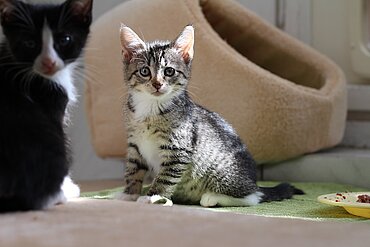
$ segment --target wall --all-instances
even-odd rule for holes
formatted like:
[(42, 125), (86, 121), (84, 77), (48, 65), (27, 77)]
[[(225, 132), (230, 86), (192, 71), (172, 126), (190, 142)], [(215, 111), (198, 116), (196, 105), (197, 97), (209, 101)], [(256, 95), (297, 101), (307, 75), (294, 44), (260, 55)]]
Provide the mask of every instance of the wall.
[[(122, 178), (123, 174), (123, 161), (119, 160), (104, 160), (96, 156), (91, 143), (84, 105), (84, 98), (83, 94), (84, 88), (83, 82), (79, 82), (77, 86), (80, 94), (79, 105), (74, 109), (72, 119), (74, 124), (67, 130), (71, 138), (72, 148), (74, 155), (74, 161), (72, 167), (72, 174), (73, 178), (80, 181), (85, 180), (110, 179), (115, 178)], [(96, 19), (110, 9), (125, 1), (121, 0), (95, 0), (93, 9), (94, 19)]]

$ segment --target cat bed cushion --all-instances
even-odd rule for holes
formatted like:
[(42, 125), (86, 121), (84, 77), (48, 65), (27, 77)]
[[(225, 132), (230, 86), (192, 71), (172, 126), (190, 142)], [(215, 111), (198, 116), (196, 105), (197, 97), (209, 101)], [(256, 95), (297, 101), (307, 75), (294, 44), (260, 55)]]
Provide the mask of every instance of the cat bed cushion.
[(229, 0), (136, 0), (123, 3), (105, 14), (94, 23), (90, 42), (86, 50), (87, 81), (86, 86), (86, 103), (93, 144), (98, 155), (102, 157), (125, 157), (127, 148), (123, 109), (126, 93), (123, 77), (119, 36), (119, 28), (121, 22), (132, 28), (145, 40), (173, 40), (186, 24), (192, 23), (195, 28), (195, 48), (192, 78), (189, 87), (190, 94), (195, 101), (209, 109), (217, 112), (232, 124), (258, 162), (271, 162), (283, 160), (336, 145), (341, 141), (344, 132), (346, 113), (346, 85), (343, 73), (334, 63), (314, 50), (275, 28), (236, 2)]

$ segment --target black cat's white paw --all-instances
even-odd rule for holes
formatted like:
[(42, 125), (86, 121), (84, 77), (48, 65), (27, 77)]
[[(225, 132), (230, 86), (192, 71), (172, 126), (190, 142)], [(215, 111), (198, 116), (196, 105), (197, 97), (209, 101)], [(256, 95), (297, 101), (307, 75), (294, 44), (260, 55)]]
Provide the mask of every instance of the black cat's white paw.
[(61, 187), (61, 189), (67, 201), (68, 200), (74, 198), (78, 198), (80, 195), (80, 189), (78, 185), (73, 182), (70, 176), (66, 176), (64, 179), (63, 183)]

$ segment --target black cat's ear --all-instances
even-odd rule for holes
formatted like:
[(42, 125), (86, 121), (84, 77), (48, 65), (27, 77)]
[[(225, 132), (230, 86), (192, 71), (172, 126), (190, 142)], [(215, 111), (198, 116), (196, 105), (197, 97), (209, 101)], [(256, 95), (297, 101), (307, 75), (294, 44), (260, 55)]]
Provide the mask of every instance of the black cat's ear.
[(174, 42), (174, 47), (181, 53), (183, 58), (186, 63), (190, 62), (193, 58), (194, 52), (194, 29), (192, 25), (187, 25), (184, 29)]
[(137, 50), (145, 49), (145, 44), (134, 31), (130, 28), (123, 24), (121, 24), (120, 33), (120, 37), (122, 52), (123, 59), (128, 62), (130, 61)]
[(10, 19), (14, 10), (15, 10), (16, 2), (18, 1), (14, 0), (0, 0), (0, 9), (1, 21), (3, 22), (10, 21)]
[(85, 22), (91, 23), (92, 19), (92, 12), (93, 0), (67, 0), (66, 3), (70, 10), (72, 14), (76, 17), (78, 17)]

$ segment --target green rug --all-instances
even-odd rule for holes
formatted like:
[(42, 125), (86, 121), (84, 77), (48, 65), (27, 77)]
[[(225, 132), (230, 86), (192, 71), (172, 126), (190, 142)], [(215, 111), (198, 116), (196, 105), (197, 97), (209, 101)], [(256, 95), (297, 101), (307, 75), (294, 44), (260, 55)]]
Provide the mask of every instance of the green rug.
[[(321, 221), (359, 222), (365, 222), (370, 224), (370, 219), (359, 217), (349, 214), (346, 210), (341, 207), (332, 206), (323, 204), (317, 201), (317, 196), (324, 194), (334, 193), (348, 191), (346, 192), (368, 191), (368, 189), (365, 189), (346, 185), (327, 183), (291, 183), (295, 186), (305, 191), (306, 195), (297, 195), (292, 199), (279, 202), (262, 203), (258, 205), (249, 207), (228, 207), (208, 208), (204, 210), (208, 210), (251, 215), (256, 215), (270, 217), (295, 218), (308, 220)], [(115, 189), (84, 193), (83, 192), (82, 197), (98, 199), (112, 199), (116, 192), (122, 191), (122, 188), (115, 188)], [(273, 186), (278, 183), (273, 182), (259, 182), (259, 186)]]

